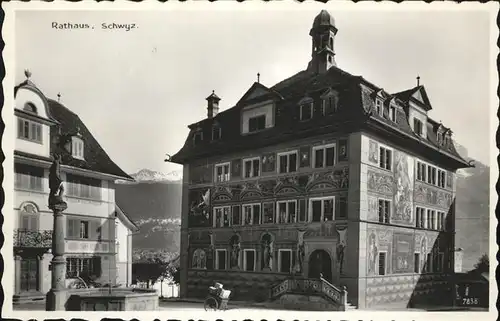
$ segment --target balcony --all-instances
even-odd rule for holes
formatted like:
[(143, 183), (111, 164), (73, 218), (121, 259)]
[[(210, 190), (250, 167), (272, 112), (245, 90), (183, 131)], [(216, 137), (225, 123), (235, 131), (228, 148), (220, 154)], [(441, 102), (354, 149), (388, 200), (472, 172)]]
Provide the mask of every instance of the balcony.
[(35, 248), (52, 248), (52, 230), (43, 230), (39, 231), (19, 229), (14, 231), (14, 247)]

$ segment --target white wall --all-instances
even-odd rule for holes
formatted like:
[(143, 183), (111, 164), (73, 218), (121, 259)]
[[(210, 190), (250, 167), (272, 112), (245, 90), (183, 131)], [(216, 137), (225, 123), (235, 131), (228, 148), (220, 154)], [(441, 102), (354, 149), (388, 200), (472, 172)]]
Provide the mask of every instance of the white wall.
[(262, 103), (246, 107), (244, 109), (242, 112), (242, 133), (249, 133), (249, 119), (257, 116), (266, 115), (266, 128), (274, 127), (274, 104), (272, 101), (268, 101)]
[[(50, 155), (50, 126), (42, 124), (42, 144), (22, 139), (17, 138), (18, 127), (17, 118), (15, 116), (15, 132), (16, 138), (15, 149), (24, 152), (49, 157)], [(22, 110), (26, 103), (32, 103), (37, 109), (38, 116), (47, 119), (47, 114), (46, 107), (42, 99), (38, 94), (31, 90), (23, 88), (20, 88), (16, 94), (15, 103), (15, 108)]]

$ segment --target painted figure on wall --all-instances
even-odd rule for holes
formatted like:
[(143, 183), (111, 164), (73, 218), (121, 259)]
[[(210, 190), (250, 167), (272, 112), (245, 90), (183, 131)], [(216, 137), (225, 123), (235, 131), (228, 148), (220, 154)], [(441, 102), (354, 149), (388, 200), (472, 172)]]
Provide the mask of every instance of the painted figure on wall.
[(263, 156), (262, 157), (262, 172), (273, 172), (275, 169), (275, 156), (272, 154), (267, 154)]
[(239, 236), (235, 235), (231, 238), (230, 242), (231, 248), (230, 267), (233, 268), (239, 268), (239, 256), (241, 248), (240, 243)]
[(337, 231), (339, 235), (339, 241), (337, 245), (336, 252), (337, 258), (339, 265), (339, 269), (341, 275), (343, 273), (344, 255), (345, 254), (347, 238), (346, 239), (347, 231), (347, 226), (337, 226)]
[(413, 217), (412, 213), (413, 191), (413, 172), (412, 163), (409, 157), (403, 153), (396, 151), (395, 154), (395, 197), (394, 195), (395, 210), (393, 214), (393, 220), (403, 222), (408, 224), (412, 223)]
[(301, 147), (300, 150), (300, 167), (309, 167), (310, 165), (310, 147)]
[(304, 238), (305, 231), (298, 231), (297, 250), (296, 254), (297, 256), (297, 261), (294, 270), (295, 273), (300, 274), (303, 272), (303, 266), (305, 257), (305, 253)]
[(272, 256), (273, 250), (272, 243), (272, 239), (271, 235), (267, 234), (265, 234), (262, 238), (262, 251), (263, 255), (262, 260), (262, 269), (267, 271), (272, 270)]
[(346, 161), (348, 160), (348, 156), (347, 141), (346, 139), (341, 139), (343, 140), (339, 140), (339, 150), (338, 161)]
[(378, 164), (378, 160), (379, 154), (378, 146), (377, 142), (370, 140), (369, 143), (369, 160), (371, 163)]
[(368, 266), (369, 270), (369, 274), (375, 274), (376, 261), (378, 253), (378, 249), (376, 243), (376, 236), (374, 232), (372, 232), (369, 237), (368, 254), (369, 254), (368, 258), (369, 258)]
[(211, 225), (210, 218), (209, 208), (210, 204), (210, 188), (205, 191), (191, 191), (189, 195), (190, 208), (189, 213), (189, 226), (202, 226), (207, 224)]
[(192, 261), (192, 268), (199, 269), (206, 269), (206, 254), (204, 250), (202, 249), (197, 249), (193, 252)]

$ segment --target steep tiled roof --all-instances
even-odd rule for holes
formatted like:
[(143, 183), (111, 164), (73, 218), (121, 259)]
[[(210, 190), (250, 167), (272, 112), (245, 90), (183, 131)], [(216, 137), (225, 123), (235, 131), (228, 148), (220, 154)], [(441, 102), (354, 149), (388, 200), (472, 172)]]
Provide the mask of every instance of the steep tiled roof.
[[(331, 67), (326, 73), (317, 73), (307, 70), (301, 71), (269, 88), (270, 94), (261, 99), (270, 99), (272, 92), (278, 93), (280, 97), (275, 99), (276, 103), (276, 122), (274, 127), (251, 135), (240, 135), (240, 113), (245, 104), (239, 104), (220, 113), (216, 117), (205, 119), (188, 127), (201, 130), (205, 138), (210, 140), (212, 124), (216, 121), (222, 128), (222, 136), (220, 140), (207, 142), (194, 146), (193, 141), (194, 130), (191, 131), (184, 145), (178, 153), (172, 157), (172, 161), (181, 163), (185, 160), (232, 151), (243, 150), (269, 145), (283, 141), (331, 132), (348, 132), (370, 118), (375, 119), (383, 126), (402, 132), (413, 139), (422, 141), (427, 145), (463, 163), (467, 163), (457, 152), (453, 144), (445, 146), (438, 144), (435, 132), (435, 122), (429, 118), (430, 129), (426, 140), (416, 135), (410, 126), (407, 115), (407, 108), (408, 102), (417, 91), (421, 90), (424, 99), (428, 104), (428, 98), (422, 85), (393, 95), (388, 93), (384, 94), (389, 100), (393, 99), (404, 109), (398, 110), (395, 122), (389, 120), (387, 108), (382, 116), (372, 112), (375, 108), (375, 103), (372, 94), (383, 90), (361, 77), (350, 74), (336, 67)], [(307, 95), (316, 99), (331, 88), (338, 92), (340, 97), (338, 110), (334, 117), (320, 116), (309, 122), (299, 122), (297, 114), (298, 102)], [(239, 102), (249, 103), (242, 98)]]
[[(112, 175), (127, 179), (133, 179), (128, 175), (117, 165), (113, 162), (82, 121), (80, 117), (58, 102), (48, 98), (49, 107), (52, 117), (60, 123), (59, 128), (55, 127), (51, 128), (51, 151), (58, 151), (62, 152), (62, 164), (74, 167)], [(62, 136), (68, 137), (79, 132), (84, 143), (84, 160), (74, 158), (56, 142), (56, 137), (59, 129)]]

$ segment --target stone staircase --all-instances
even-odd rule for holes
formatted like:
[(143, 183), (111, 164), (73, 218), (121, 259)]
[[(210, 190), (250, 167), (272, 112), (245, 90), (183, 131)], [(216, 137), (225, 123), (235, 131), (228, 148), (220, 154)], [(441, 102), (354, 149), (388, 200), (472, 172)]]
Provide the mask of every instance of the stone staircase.
[(322, 278), (317, 279), (301, 278), (290, 278), (282, 281), (271, 288), (268, 303), (269, 307), (280, 307), (286, 309), (317, 311), (345, 311), (358, 309), (357, 307), (347, 302), (347, 292), (345, 288), (340, 289)]

